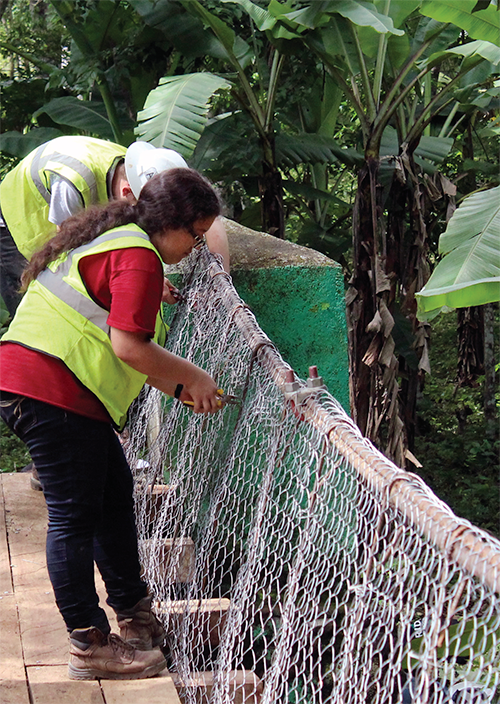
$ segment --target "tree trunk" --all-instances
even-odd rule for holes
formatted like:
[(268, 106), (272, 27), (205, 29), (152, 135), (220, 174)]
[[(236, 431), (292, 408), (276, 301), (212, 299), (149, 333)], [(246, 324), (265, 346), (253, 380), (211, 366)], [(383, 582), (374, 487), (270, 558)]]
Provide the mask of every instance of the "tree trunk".
[(367, 167), (358, 173), (358, 187), (353, 212), (353, 246), (354, 270), (346, 300), (347, 308), (350, 371), (349, 378), (352, 417), (362, 432), (366, 432), (371, 394), (371, 368), (362, 362), (370, 344), (370, 336), (365, 332), (368, 325), (374, 317), (376, 308), (371, 284), (372, 262), (374, 243), (370, 202), (370, 180)]
[(274, 138), (269, 138), (262, 145), (264, 157), (262, 164), (262, 175), (259, 181), (259, 189), (261, 201), (261, 219), (263, 231), (270, 234), (283, 239), (285, 234), (284, 210), (283, 201), (283, 191), (281, 175), (276, 165), (275, 153)]
[(495, 304), (488, 304), (484, 306), (484, 370), (485, 374), (483, 403), (486, 425), (486, 433), (488, 438), (493, 439), (496, 434), (498, 426), (495, 392), (496, 392), (495, 375)]
[[(387, 201), (387, 276), (395, 283), (392, 303), (401, 315), (398, 321), (400, 336), (413, 336), (402, 347), (398, 359), (401, 390), (400, 394), (401, 416), (404, 422), (407, 444), (410, 451), (414, 451), (418, 394), (423, 386), (425, 373), (430, 373), (428, 350), (429, 326), (419, 321), (416, 316), (417, 306), (415, 294), (426, 282), (429, 276), (427, 234), (426, 222), (429, 208), (428, 188), (418, 176), (418, 170), (410, 153), (406, 152), (399, 160), (400, 169), (396, 169)], [(411, 463), (407, 462), (408, 468), (412, 468)]]
[[(457, 383), (459, 387), (466, 386), (475, 386), (478, 376), (484, 373), (484, 311), (482, 306), (457, 309), (458, 340)], [(465, 128), (462, 143), (462, 160), (474, 160), (474, 144), (472, 130), (472, 122), (473, 116), (469, 116)], [(464, 169), (465, 175), (461, 182), (461, 189), (464, 194), (474, 191), (476, 187), (476, 175), (474, 171)]]
[[(426, 283), (430, 275), (428, 259), (428, 243), (427, 224), (429, 217), (431, 199), (428, 192), (432, 187), (430, 182), (426, 184), (419, 175), (419, 170), (410, 154), (406, 166), (408, 197), (408, 209), (410, 214), (409, 231), (406, 244), (403, 248), (400, 280), (402, 284), (401, 311), (411, 323), (414, 339), (413, 346), (417, 359), (417, 366), (406, 365), (407, 373), (404, 381), (401, 400), (405, 415), (405, 424), (409, 450), (414, 450), (417, 415), (417, 393), (422, 390), (425, 382), (425, 375), (431, 373), (429, 355), (430, 325), (417, 319), (417, 303), (415, 295)], [(434, 197), (440, 198), (441, 194), (434, 193)]]
[(353, 240), (354, 250), (353, 273), (346, 299), (346, 306), (350, 359), (350, 393), (353, 418), (362, 432), (391, 459), (399, 465), (405, 466), (406, 434), (399, 401), (398, 363), (394, 353), (394, 343), (391, 333), (394, 323), (390, 308), (393, 297), (393, 288), (386, 271), (387, 252), (385, 227), (379, 200), (381, 190), (378, 181), (379, 160), (368, 156), (365, 167), (358, 174), (358, 186), (353, 215)]
[(485, 333), (484, 306), (476, 306), (468, 308), (458, 308), (457, 313), (458, 345), (457, 380), (458, 387), (476, 386), (478, 376), (483, 374), (485, 370), (484, 359), (485, 351), (484, 347), (485, 341), (484, 337)]

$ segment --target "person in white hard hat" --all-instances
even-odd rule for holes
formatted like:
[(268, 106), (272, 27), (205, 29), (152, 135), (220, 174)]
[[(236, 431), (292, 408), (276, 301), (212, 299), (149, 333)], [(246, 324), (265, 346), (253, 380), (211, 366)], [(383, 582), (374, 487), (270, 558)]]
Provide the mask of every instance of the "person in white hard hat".
[[(3, 180), (0, 187), (0, 292), (10, 314), (14, 315), (20, 300), (20, 277), (31, 256), (53, 237), (64, 220), (91, 205), (125, 199), (134, 204), (142, 187), (154, 174), (176, 167), (188, 167), (182, 156), (173, 150), (157, 148), (146, 142), (135, 142), (128, 148), (104, 140), (82, 136), (61, 136), (41, 145), (25, 157)], [(222, 256), (225, 269), (229, 272), (229, 254), (226, 234), (221, 220), (217, 219), (207, 234), (206, 240), (211, 251)], [(166, 291), (166, 302), (174, 304), (176, 300)]]
[[(187, 163), (179, 153), (173, 150), (164, 148), (156, 148), (149, 142), (137, 141), (128, 147), (125, 158), (125, 177), (131, 189), (133, 196), (137, 199), (144, 184), (157, 173), (174, 168), (189, 168)], [(221, 255), (225, 270), (229, 273), (230, 263), (228, 241), (224, 226), (220, 218), (217, 218), (206, 234), (206, 242), (211, 252)], [(124, 188), (121, 184), (122, 192), (124, 192)]]

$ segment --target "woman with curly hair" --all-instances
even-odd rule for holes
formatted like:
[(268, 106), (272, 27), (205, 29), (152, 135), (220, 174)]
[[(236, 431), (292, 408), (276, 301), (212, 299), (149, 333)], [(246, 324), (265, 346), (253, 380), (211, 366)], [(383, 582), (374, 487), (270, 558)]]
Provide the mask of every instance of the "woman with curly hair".
[[(26, 292), (0, 347), (0, 414), (8, 426), (26, 443), (37, 468), (48, 509), (47, 564), (57, 603), (70, 637), (69, 677), (75, 679), (132, 679), (153, 676), (166, 666), (160, 648), (165, 632), (151, 610), (151, 599), (141, 575), (134, 516), (132, 475), (115, 430), (124, 428), (128, 408), (146, 382), (172, 396), (182, 388), (181, 399), (191, 401), (195, 413), (213, 413), (220, 409), (215, 381), (203, 369), (161, 347), (163, 324), (159, 313), (164, 290), (163, 263), (175, 264), (204, 242), (204, 235), (220, 212), (220, 202), (210, 183), (193, 169), (177, 168), (157, 174), (143, 187), (136, 205), (123, 200), (92, 207), (64, 221), (57, 235), (32, 257), (21, 279)], [(99, 604), (94, 581), (94, 560), (100, 571), (108, 593), (107, 603), (116, 611), (120, 635), (112, 633), (106, 614)]]

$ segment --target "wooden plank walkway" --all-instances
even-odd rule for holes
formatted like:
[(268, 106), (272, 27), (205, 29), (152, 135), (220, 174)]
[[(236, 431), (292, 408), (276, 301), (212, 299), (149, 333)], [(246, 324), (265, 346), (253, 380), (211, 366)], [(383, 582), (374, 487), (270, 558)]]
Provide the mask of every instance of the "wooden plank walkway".
[[(45, 544), (47, 514), (43, 494), (30, 489), (30, 474), (0, 474), (0, 704), (179, 704), (180, 700), (171, 676), (166, 670), (156, 677), (147, 680), (125, 681), (71, 681), (67, 677), (68, 638), (63, 621), (57, 609), (46, 569)], [(97, 573), (96, 580), (102, 605), (107, 610), (113, 628), (115, 622), (114, 614), (105, 603), (104, 587)]]

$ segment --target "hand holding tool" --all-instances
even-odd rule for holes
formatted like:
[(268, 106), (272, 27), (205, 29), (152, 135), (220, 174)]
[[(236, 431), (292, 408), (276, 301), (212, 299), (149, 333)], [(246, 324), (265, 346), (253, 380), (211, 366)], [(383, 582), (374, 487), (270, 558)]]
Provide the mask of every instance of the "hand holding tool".
[(177, 302), (181, 302), (185, 300), (185, 299), (183, 295), (180, 290), (172, 286), (169, 286), (169, 291), (172, 296)]
[[(230, 394), (226, 394), (222, 389), (217, 389), (217, 397), (218, 405), (221, 407), (225, 405), (239, 405), (242, 400), (235, 396)], [(180, 395), (182, 391), (184, 385), (180, 384), (176, 386), (175, 395), (174, 393), (175, 398), (180, 400)], [(181, 401), (185, 406), (192, 407), (194, 406), (194, 402), (190, 401)]]

